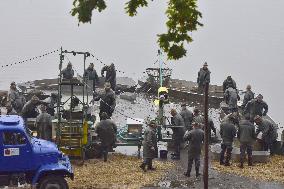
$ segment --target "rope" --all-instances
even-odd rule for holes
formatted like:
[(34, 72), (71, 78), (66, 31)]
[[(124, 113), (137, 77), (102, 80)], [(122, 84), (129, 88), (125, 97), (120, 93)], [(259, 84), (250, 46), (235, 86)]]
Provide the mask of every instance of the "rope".
[(13, 63), (2, 65), (1, 68), (8, 67), (19, 64), (30, 62), (36, 59), (42, 58), (48, 55), (58, 52), (60, 49), (56, 49), (58, 50), (51, 51), (47, 53), (37, 56), (21, 61)]

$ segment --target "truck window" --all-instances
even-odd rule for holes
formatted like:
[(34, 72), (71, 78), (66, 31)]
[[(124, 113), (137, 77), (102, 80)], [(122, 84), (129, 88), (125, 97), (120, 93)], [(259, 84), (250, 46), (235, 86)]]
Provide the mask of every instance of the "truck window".
[(9, 132), (5, 131), (2, 133), (3, 143), (5, 145), (25, 145), (27, 142), (25, 137), (22, 133), (18, 132)]

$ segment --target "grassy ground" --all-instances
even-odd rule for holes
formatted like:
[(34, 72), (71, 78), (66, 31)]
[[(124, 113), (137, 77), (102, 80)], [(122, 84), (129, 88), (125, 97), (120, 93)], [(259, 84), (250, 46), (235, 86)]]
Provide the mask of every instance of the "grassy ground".
[(238, 175), (247, 177), (263, 181), (274, 181), (284, 183), (284, 156), (276, 156), (276, 155), (272, 157), (270, 162), (265, 164), (263, 163), (254, 164), (254, 166), (250, 167), (248, 167), (246, 163), (244, 169), (240, 169), (238, 166), (239, 162), (233, 162), (233, 164), (229, 167), (222, 166), (216, 161), (212, 162), (212, 168), (217, 171), (220, 172)]
[(73, 165), (75, 176), (74, 181), (68, 180), (70, 188), (74, 189), (101, 188), (139, 188), (145, 185), (153, 184), (160, 180), (164, 175), (166, 171), (174, 167), (174, 165), (172, 162), (162, 161), (154, 161), (153, 164), (157, 170), (155, 171), (149, 171), (145, 173), (139, 168), (142, 160), (137, 158), (138, 157), (127, 156), (120, 154), (110, 154), (109, 157), (108, 162), (104, 162), (101, 160), (89, 160), (84, 163), (84, 165)]

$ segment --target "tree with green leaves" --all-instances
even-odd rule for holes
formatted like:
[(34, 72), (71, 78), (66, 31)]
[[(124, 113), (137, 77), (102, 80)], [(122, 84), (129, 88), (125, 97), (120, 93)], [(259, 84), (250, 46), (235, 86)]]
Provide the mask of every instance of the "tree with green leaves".
[[(167, 29), (167, 33), (158, 34), (158, 42), (160, 47), (167, 55), (168, 59), (175, 60), (179, 59), (186, 56), (187, 51), (184, 47), (185, 43), (189, 43), (193, 41), (192, 37), (190, 36), (190, 32), (197, 30), (197, 26), (203, 26), (203, 24), (199, 21), (202, 17), (202, 13), (198, 11), (197, 6), (197, 0), (168, 0), (168, 5), (166, 13), (168, 19), (166, 23)], [(72, 16), (77, 16), (79, 23), (91, 23), (92, 16), (92, 12), (94, 9), (100, 12), (104, 10), (107, 6), (105, 0), (74, 0), (73, 5), (71, 12)], [(149, 0), (129, 0), (125, 5), (125, 9), (127, 14), (132, 17), (137, 15), (137, 9), (141, 7), (147, 7)]]

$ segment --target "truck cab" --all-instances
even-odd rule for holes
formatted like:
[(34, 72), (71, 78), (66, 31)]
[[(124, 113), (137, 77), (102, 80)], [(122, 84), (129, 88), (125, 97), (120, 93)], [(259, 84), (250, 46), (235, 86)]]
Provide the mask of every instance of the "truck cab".
[(0, 116), (0, 186), (16, 186), (26, 184), (30, 184), (33, 188), (42, 189), (54, 188), (61, 189), (68, 189), (68, 185), (65, 179), (67, 177), (73, 179), (73, 172), (69, 158), (59, 151), (57, 147), (54, 143), (44, 140), (38, 139), (32, 136), (29, 131), (25, 126), (23, 119), (19, 116), (13, 115), (8, 116)]

